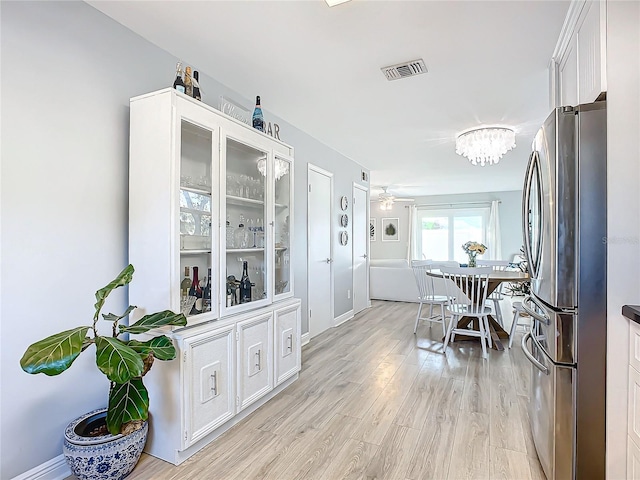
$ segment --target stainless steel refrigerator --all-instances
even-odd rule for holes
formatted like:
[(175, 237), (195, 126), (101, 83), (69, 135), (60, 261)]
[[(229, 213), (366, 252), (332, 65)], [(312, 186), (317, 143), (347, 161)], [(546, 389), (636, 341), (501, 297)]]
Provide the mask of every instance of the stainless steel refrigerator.
[(526, 257), (531, 277), (531, 295), (522, 302), (532, 319), (532, 328), (522, 339), (523, 352), (532, 365), (529, 417), (536, 451), (548, 480), (605, 478), (606, 304), (606, 102), (597, 102), (593, 104), (557, 108), (552, 112), (536, 135), (526, 173), (523, 194), (523, 230)]

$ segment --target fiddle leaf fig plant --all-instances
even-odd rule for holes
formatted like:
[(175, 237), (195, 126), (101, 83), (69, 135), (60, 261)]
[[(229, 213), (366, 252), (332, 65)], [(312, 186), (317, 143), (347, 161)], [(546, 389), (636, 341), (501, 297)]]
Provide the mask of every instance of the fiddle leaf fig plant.
[(129, 306), (122, 315), (102, 314), (103, 320), (112, 323), (111, 336), (103, 336), (98, 331), (98, 322), (107, 297), (114, 289), (127, 285), (131, 282), (134, 271), (133, 265), (128, 265), (115, 279), (95, 293), (96, 301), (92, 325), (81, 326), (52, 335), (29, 346), (20, 361), (20, 365), (25, 372), (32, 374), (43, 373), (49, 376), (55, 376), (67, 370), (81, 353), (95, 343), (96, 349), (96, 366), (110, 381), (107, 416), (106, 421), (109, 432), (114, 435), (131, 433), (142, 426), (143, 422), (148, 419), (149, 399), (142, 377), (149, 371), (155, 359), (166, 361), (174, 359), (176, 355), (176, 350), (170, 338), (165, 335), (158, 335), (145, 342), (126, 338), (128, 334), (140, 334), (164, 326), (184, 326), (188, 323), (183, 313), (177, 314), (168, 310), (146, 315), (131, 325), (120, 324), (138, 307)]

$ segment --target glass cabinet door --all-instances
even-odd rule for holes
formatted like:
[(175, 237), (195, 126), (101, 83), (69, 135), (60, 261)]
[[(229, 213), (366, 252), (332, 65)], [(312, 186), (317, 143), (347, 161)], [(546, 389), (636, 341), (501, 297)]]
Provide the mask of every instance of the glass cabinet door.
[(223, 213), (224, 230), (223, 235), (224, 252), (223, 265), (225, 269), (222, 288), (223, 302), (227, 309), (241, 309), (240, 305), (267, 299), (268, 286), (266, 280), (267, 258), (265, 253), (269, 240), (266, 234), (267, 208), (267, 180), (269, 157), (268, 151), (228, 137), (224, 139), (226, 160), (225, 197)]
[(284, 296), (292, 292), (291, 277), (290, 249), (291, 243), (291, 228), (293, 219), (291, 215), (292, 193), (292, 160), (276, 155), (273, 168), (275, 185), (274, 192), (274, 296)]
[[(182, 313), (189, 317), (205, 314), (212, 311), (212, 250), (213, 244), (212, 212), (214, 211), (212, 201), (212, 161), (214, 137), (213, 132), (182, 119), (180, 133), (180, 185), (179, 192), (180, 270), (180, 306)], [(217, 310), (213, 305), (213, 311)]]

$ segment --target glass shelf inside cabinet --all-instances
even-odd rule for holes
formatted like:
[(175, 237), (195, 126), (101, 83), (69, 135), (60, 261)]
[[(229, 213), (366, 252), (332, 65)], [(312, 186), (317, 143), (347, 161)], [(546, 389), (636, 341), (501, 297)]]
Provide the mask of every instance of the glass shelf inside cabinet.
[[(266, 298), (265, 247), (266, 240), (265, 233), (266, 227), (265, 178), (268, 155), (265, 151), (227, 137), (226, 142), (225, 228), (225, 285), (221, 285), (228, 307), (259, 300)], [(245, 268), (251, 287), (240, 285)]]
[(291, 292), (290, 244), (290, 205), (292, 200), (291, 195), (291, 166), (290, 161), (276, 157), (274, 164), (275, 190), (275, 211), (274, 230), (275, 242), (274, 246), (275, 252), (275, 278), (274, 291), (275, 295)]
[(180, 307), (183, 314), (188, 317), (205, 313), (212, 310), (211, 300), (212, 282), (211, 272), (212, 266), (211, 258), (213, 232), (212, 223), (212, 169), (213, 135), (212, 131), (182, 120), (181, 125), (179, 213), (180, 237), (179, 247), (180, 259)]

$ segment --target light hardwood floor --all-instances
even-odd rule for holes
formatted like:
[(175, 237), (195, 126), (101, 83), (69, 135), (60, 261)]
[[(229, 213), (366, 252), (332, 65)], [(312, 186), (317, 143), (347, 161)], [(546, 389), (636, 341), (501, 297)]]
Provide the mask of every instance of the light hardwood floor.
[[(373, 306), (350, 321), (315, 338), (303, 350), (300, 380), (178, 467), (144, 454), (129, 479), (185, 480), (192, 479), (373, 479), (409, 480), (428, 479), (544, 479), (530, 435), (527, 413), (530, 368), (516, 341), (512, 349), (500, 352), (494, 350), (484, 359), (478, 341), (454, 342), (443, 355), (440, 326), (421, 324), (415, 336), (413, 330), (417, 304), (375, 301)], [(503, 309), (506, 324), (512, 318), (507, 306)]]

